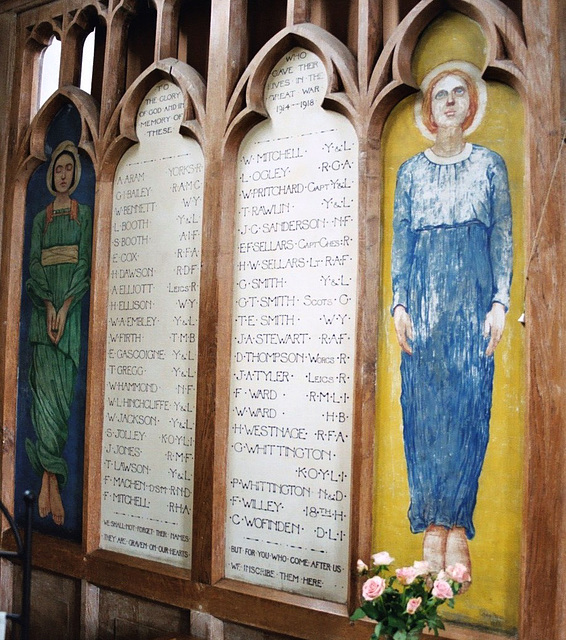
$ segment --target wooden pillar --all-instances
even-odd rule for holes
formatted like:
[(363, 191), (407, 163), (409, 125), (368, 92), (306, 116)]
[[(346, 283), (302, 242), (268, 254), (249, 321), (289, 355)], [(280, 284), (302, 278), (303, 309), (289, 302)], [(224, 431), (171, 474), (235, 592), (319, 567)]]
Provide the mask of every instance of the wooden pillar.
[(81, 580), (81, 635), (80, 640), (96, 640), (99, 636), (99, 601), (100, 589), (84, 580)]
[(400, 16), (399, 9), (398, 0), (387, 0), (382, 3), (382, 14), (383, 36), (383, 43), (385, 44), (389, 39), (398, 25)]
[[(2, 43), (4, 53), (0, 58), (0, 112), (4, 114), (9, 114), (13, 82), (13, 71), (15, 60), (15, 36), (16, 18), (12, 15), (2, 15), (0, 18), (0, 40)], [(0, 151), (0, 194), (4, 194), (5, 190), (7, 159), (9, 145), (5, 143)], [(0, 121), (0, 138), (5, 141), (9, 139), (10, 130), (8, 117), (3, 117)], [(0, 264), (2, 256), (2, 242), (1, 244), (4, 216), (0, 216)]]
[(564, 508), (565, 466), (566, 384), (563, 364), (566, 360), (566, 330), (564, 323), (566, 268), (564, 249), (566, 239), (563, 216), (565, 162), (561, 150), (560, 94), (555, 81), (560, 77), (559, 60), (559, 28), (558, 2), (542, 0), (525, 4), (524, 19), (528, 52), (527, 102), (528, 106), (530, 207), (530, 257), (528, 261), (526, 314), (529, 392), (527, 415), (526, 480), (524, 490), (524, 514), (525, 532), (520, 637), (529, 640), (544, 638), (559, 640), (563, 637), (563, 598), (557, 596), (561, 591), (561, 576), (559, 567), (565, 568)]
[(216, 401), (219, 374), (225, 375), (217, 369), (219, 332), (223, 330), (218, 326), (219, 305), (223, 303), (218, 296), (218, 269), (223, 206), (221, 182), (219, 178), (223, 171), (223, 145), (225, 125), (225, 109), (236, 82), (244, 66), (247, 49), (246, 14), (247, 3), (243, 0), (212, 0), (211, 30), (207, 93), (207, 110), (205, 128), (205, 169), (203, 205), (202, 258), (199, 336), (199, 377), (197, 398), (194, 483), (195, 489), (193, 532), (193, 578), (199, 582), (214, 583), (223, 576), (222, 560), (224, 553), (224, 523), (217, 520), (224, 509), (224, 458), (223, 439), (217, 426)]
[(157, 7), (157, 26), (155, 49), (155, 60), (161, 60), (171, 57), (176, 59), (178, 46), (178, 22), (180, 10), (180, 4), (179, 0), (172, 1), (162, 0)]
[(378, 52), (382, 49), (382, 31), (381, 26), (382, 22), (383, 10), (380, 5), (369, 0), (359, 0), (358, 5), (357, 28), (357, 34), (358, 42), (357, 47), (358, 69), (360, 87), (367, 87), (373, 66), (376, 60)]
[(127, 58), (126, 49), (128, 33), (127, 24), (132, 16), (131, 12), (121, 4), (113, 13), (109, 13), (105, 54), (105, 67), (111, 67), (114, 72), (104, 74), (102, 89), (100, 120), (101, 132), (105, 128), (124, 91)]
[(62, 39), (61, 48), (61, 57), (59, 79), (59, 86), (73, 85), (78, 86), (80, 82), (82, 51), (83, 42), (80, 38), (76, 28), (67, 31), (66, 37)]
[(220, 620), (208, 614), (195, 611), (191, 613), (191, 634), (196, 638), (207, 640), (224, 640), (224, 623)]
[(287, 25), (288, 27), (305, 22), (310, 22), (310, 5), (309, 0), (288, 0), (287, 5)]

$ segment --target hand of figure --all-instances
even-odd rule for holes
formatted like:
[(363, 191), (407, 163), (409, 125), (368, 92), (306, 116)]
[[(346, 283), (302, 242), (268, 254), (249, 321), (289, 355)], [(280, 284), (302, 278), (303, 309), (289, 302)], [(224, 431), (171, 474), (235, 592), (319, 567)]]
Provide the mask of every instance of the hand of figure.
[(46, 311), (46, 326), (47, 334), (50, 340), (55, 344), (57, 344), (57, 314), (53, 305), (51, 301), (47, 300), (44, 300)]
[(491, 356), (494, 352), (501, 339), (505, 325), (505, 318), (506, 314), (505, 307), (500, 303), (494, 302), (491, 309), (486, 316), (484, 326), (484, 337), (491, 337), (485, 352), (486, 356)]
[(393, 318), (394, 322), (395, 330), (398, 342), (402, 350), (409, 355), (413, 353), (408, 341), (413, 339), (413, 328), (411, 319), (405, 308), (401, 305), (397, 305), (394, 310)]
[(65, 328), (66, 320), (69, 308), (72, 301), (72, 296), (71, 298), (66, 299), (56, 315), (55, 323), (56, 327), (56, 339), (53, 344), (58, 344), (63, 334)]

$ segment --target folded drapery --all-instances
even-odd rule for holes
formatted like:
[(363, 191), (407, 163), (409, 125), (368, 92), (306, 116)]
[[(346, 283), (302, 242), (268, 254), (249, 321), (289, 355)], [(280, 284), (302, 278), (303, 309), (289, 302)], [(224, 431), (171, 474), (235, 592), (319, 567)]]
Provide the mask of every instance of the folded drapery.
[(58, 245), (41, 250), (41, 262), (42, 266), (50, 266), (69, 263), (74, 264), (78, 263), (79, 248), (78, 245)]

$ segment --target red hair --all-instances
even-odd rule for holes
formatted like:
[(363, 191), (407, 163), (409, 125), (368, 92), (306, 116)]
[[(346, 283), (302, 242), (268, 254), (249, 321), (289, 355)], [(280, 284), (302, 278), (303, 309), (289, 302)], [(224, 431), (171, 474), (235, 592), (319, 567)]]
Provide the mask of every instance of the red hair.
[[(54, 212), (54, 203), (50, 202), (46, 208), (46, 215), (45, 220), (44, 229), (43, 233), (45, 234), (49, 225), (53, 220)], [(69, 215), (70, 220), (80, 223), (78, 219), (78, 201), (71, 199), (70, 202), (71, 205)]]
[(479, 95), (476, 85), (470, 75), (459, 69), (450, 69), (441, 72), (432, 79), (424, 93), (422, 105), (422, 119), (425, 126), (431, 133), (436, 134), (438, 130), (438, 126), (434, 120), (432, 113), (432, 102), (434, 90), (437, 84), (443, 79), (448, 76), (453, 75), (461, 79), (466, 84), (470, 102), (467, 116), (462, 124), (462, 130), (466, 130), (472, 123), (477, 113), (479, 102)]

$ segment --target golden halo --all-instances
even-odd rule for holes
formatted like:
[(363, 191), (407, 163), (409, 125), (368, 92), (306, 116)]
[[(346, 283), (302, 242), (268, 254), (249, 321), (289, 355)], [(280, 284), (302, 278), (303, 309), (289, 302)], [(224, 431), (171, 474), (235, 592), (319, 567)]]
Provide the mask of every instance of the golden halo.
[(72, 141), (66, 140), (59, 144), (52, 153), (46, 179), (47, 187), (49, 191), (52, 195), (56, 196), (57, 194), (53, 187), (53, 172), (55, 161), (62, 153), (66, 153), (70, 155), (74, 158), (75, 165), (74, 178), (73, 182), (69, 189), (69, 194), (73, 193), (79, 183), (81, 175), (81, 163), (77, 147)]
[(470, 77), (476, 86), (478, 93), (478, 105), (476, 113), (472, 122), (468, 128), (464, 131), (464, 135), (468, 135), (475, 131), (482, 121), (485, 114), (487, 102), (487, 87), (485, 82), (481, 76), (481, 71), (472, 63), (460, 60), (456, 60), (446, 62), (432, 69), (423, 79), (421, 85), (421, 90), (415, 102), (414, 109), (415, 122), (422, 135), (428, 139), (434, 141), (437, 137), (424, 125), (422, 114), (422, 104), (424, 94), (434, 79), (442, 72), (452, 70), (465, 72)]

